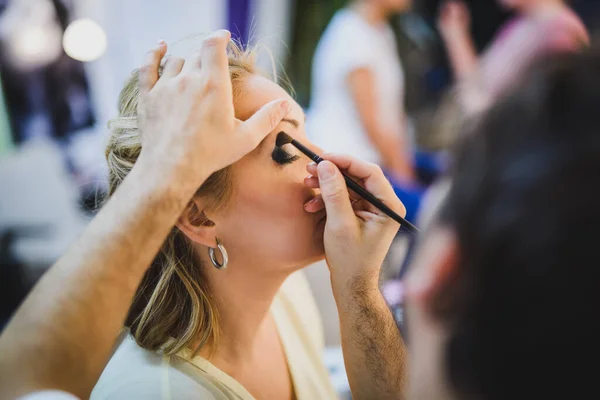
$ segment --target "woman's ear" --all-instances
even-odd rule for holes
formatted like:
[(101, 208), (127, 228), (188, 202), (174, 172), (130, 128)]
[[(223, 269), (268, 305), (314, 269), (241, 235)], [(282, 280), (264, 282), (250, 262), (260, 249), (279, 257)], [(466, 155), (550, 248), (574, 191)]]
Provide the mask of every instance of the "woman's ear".
[(190, 241), (209, 247), (216, 248), (216, 224), (207, 217), (204, 211), (202, 200), (192, 199), (178, 218), (176, 225), (186, 236)]

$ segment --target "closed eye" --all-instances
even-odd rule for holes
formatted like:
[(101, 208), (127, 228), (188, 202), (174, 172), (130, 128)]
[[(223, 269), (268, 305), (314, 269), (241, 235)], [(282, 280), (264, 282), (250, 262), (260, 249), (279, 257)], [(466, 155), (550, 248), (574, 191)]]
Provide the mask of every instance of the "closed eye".
[(299, 156), (295, 155), (292, 155), (285, 151), (283, 148), (276, 146), (273, 151), (271, 155), (273, 160), (278, 164), (281, 165), (285, 165), (290, 164), (299, 159)]

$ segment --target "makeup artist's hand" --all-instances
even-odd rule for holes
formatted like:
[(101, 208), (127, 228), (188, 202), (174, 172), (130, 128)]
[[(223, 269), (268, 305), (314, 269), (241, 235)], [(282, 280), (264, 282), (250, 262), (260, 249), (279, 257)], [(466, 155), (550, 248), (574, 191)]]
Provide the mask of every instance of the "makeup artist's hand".
[(143, 165), (160, 165), (167, 173), (175, 172), (177, 177), (197, 188), (210, 174), (235, 162), (255, 148), (289, 111), (289, 103), (282, 100), (275, 100), (264, 106), (249, 119), (243, 122), (235, 119), (231, 84), (226, 50), (230, 37), (229, 31), (220, 30), (206, 38), (200, 50), (186, 60), (176, 57), (167, 57), (162, 73), (159, 78), (159, 66), (167, 50), (166, 44), (162, 41), (158, 47), (148, 53), (139, 75), (139, 94), (138, 115), (143, 147), (139, 162)]
[(361, 161), (350, 156), (329, 154), (322, 157), (327, 161), (317, 164), (309, 164), (307, 169), (312, 176), (306, 178), (305, 183), (308, 187), (321, 189), (321, 196), (314, 202), (306, 206), (307, 211), (315, 212), (325, 207), (327, 214), (324, 238), (326, 257), (331, 273), (334, 292), (343, 291), (356, 284), (377, 288), (380, 269), (391, 243), (399, 228), (399, 224), (369, 203), (349, 193), (340, 169), (344, 171), (400, 215), (404, 216), (406, 212), (405, 208), (394, 192), (379, 166)]
[[(327, 212), (324, 240), (327, 263), (330, 269), (333, 292), (339, 315), (341, 339), (344, 361), (353, 399), (357, 400), (380, 399), (404, 399), (403, 391), (406, 383), (406, 350), (395, 321), (378, 287), (381, 264), (400, 225), (367, 202), (351, 198), (340, 169), (344, 170), (370, 192), (403, 217), (407, 212), (379, 167), (347, 156), (335, 155), (322, 155), (325, 160), (318, 165), (310, 165), (306, 168), (314, 176), (306, 178), (305, 183), (312, 188), (320, 187), (322, 200)], [(306, 206), (307, 211), (316, 210), (318, 201)]]

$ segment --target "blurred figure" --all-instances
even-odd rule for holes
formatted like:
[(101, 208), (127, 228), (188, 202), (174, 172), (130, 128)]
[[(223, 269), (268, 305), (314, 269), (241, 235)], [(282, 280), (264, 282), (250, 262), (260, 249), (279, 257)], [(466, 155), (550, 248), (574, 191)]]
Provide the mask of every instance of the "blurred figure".
[(600, 176), (600, 138), (598, 131), (600, 124), (600, 53), (557, 56), (519, 81), (519, 89), (501, 100), (484, 115), (473, 134), (465, 137), (456, 159), (450, 192), (421, 242), (407, 279), (406, 292), (411, 381), (410, 399), (520, 399), (587, 398), (598, 390), (595, 365), (600, 356), (600, 327), (595, 320), (600, 299), (597, 241), (600, 222)]
[(589, 43), (589, 37), (585, 27), (578, 16), (568, 6), (563, 0), (496, 0), (502, 5), (517, 12), (517, 16), (504, 25), (493, 42), (480, 58), (477, 54), (470, 33), (470, 13), (465, 3), (458, 0), (449, 0), (442, 5), (439, 21), (439, 29), (446, 46), (451, 65), (458, 83), (462, 86), (461, 101), (466, 113), (470, 114), (485, 108), (504, 90), (513, 84), (518, 76), (536, 59), (545, 54), (561, 51), (575, 51)]
[(366, 161), (381, 165), (397, 188), (397, 193), (407, 208), (407, 219), (412, 219), (418, 205), (418, 197), (411, 189), (414, 179), (413, 161), (404, 108), (404, 74), (398, 53), (396, 40), (387, 20), (392, 16), (409, 8), (412, 0), (354, 0), (348, 6), (335, 14), (319, 42), (313, 61), (312, 74), (313, 79), (311, 104), (307, 119), (307, 131), (314, 143), (329, 151), (349, 154)]

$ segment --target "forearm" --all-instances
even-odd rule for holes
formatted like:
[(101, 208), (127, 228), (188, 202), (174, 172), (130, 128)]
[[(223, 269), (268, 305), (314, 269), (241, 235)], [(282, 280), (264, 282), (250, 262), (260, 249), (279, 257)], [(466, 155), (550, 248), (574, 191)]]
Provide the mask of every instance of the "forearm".
[(341, 338), (345, 364), (353, 398), (357, 400), (368, 399), (404, 399), (403, 393), (406, 377), (406, 350), (398, 328), (388, 307), (375, 282), (371, 284), (366, 284), (360, 280), (350, 282), (340, 289), (333, 289), (340, 317)]
[(447, 39), (445, 42), (448, 55), (451, 66), (457, 81), (463, 81), (471, 76), (477, 68), (478, 64), (478, 58), (473, 41), (468, 35), (462, 35)]
[(45, 275), (30, 294), (0, 338), (0, 398), (10, 398), (18, 395), (17, 390), (25, 391), (43, 388), (58, 388), (86, 398), (98, 377), (109, 355), (115, 339), (122, 325), (136, 289), (142, 277), (194, 190), (179, 183), (170, 186), (167, 175), (160, 177), (143, 166), (136, 165), (117, 191), (93, 220), (79, 239), (71, 248)]
[(409, 156), (409, 152), (406, 145), (403, 132), (398, 132), (394, 134), (388, 134), (374, 127), (368, 130), (368, 134), (370, 139), (382, 157), (382, 162), (383, 166), (398, 174), (407, 181), (414, 179), (414, 171)]

